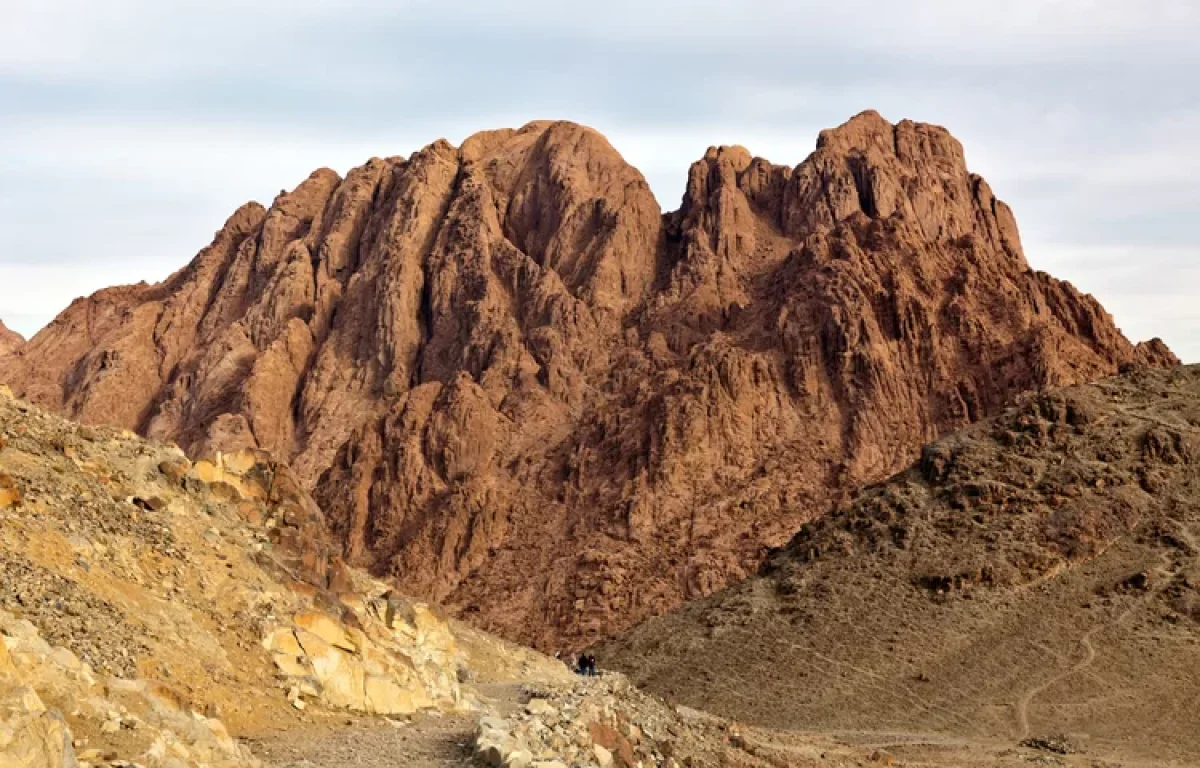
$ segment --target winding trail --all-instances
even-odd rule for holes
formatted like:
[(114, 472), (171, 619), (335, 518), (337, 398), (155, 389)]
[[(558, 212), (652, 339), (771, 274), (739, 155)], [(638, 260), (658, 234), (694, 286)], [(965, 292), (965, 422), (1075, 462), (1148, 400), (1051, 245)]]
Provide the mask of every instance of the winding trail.
[(369, 718), (356, 718), (352, 724), (331, 723), (290, 730), (246, 740), (255, 754), (270, 768), (415, 768), (464, 768), (471, 765), (474, 718), (464, 715), (437, 717), (423, 715), (413, 718), (411, 722), (378, 720)]
[(1091, 641), (1093, 635), (1102, 628), (1098, 626), (1089, 630), (1080, 638), (1079, 643), (1085, 650), (1084, 658), (1078, 663), (1069, 669), (1026, 691), (1019, 700), (1017, 706), (1017, 715), (1020, 732), (1018, 738), (1024, 740), (1030, 736), (1030, 727), (1028, 713), (1030, 704), (1038, 695), (1054, 685), (1069, 677), (1082, 671), (1091, 665), (1095, 660), (1097, 653)]
[[(337, 717), (305, 727), (263, 734), (243, 739), (268, 768), (443, 768), (476, 768), (478, 764), (472, 759), (475, 727), (480, 713), (442, 714), (425, 712), (409, 718), (390, 719), (367, 716)], [(516, 708), (520, 687), (518, 683), (479, 684), (475, 690), (483, 697), (488, 713), (506, 715)]]
[[(1019, 739), (1024, 740), (1030, 736), (1029, 707), (1034, 698), (1049, 688), (1065, 679), (1082, 671), (1090, 666), (1098, 655), (1091, 640), (1096, 633), (1108, 626), (1117, 626), (1123, 623), (1135, 609), (1144, 604), (1146, 600), (1151, 599), (1159, 595), (1172, 580), (1163, 578), (1160, 586), (1143, 596), (1138, 598), (1110, 623), (1102, 624), (1089, 630), (1081, 636), (1079, 643), (1085, 650), (1084, 658), (1071, 668), (1026, 691), (1017, 702), (1017, 715), (1019, 730)], [(1196, 549), (1197, 542), (1187, 526), (1181, 526), (1177, 531), (1190, 547)], [(1161, 561), (1158, 567), (1168, 572), (1173, 572), (1171, 557), (1168, 553), (1164, 552), (1160, 554)]]

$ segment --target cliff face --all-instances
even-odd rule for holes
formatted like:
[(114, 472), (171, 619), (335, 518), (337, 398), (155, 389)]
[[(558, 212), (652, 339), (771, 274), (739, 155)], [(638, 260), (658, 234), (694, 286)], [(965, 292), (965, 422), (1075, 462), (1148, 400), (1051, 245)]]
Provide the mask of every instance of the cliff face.
[(643, 178), (595, 131), (561, 121), (477, 134), (457, 149), (440, 141), (405, 159), (372, 160), (343, 178), (323, 169), (265, 209), (253, 203), (239, 209), (191, 264), (161, 284), (114, 288), (77, 301), (0, 368), (17, 392), (85, 421), (118, 423), (199, 453), (257, 446), (289, 460), (323, 507), (351, 561), (397, 579), (404, 588), (450, 604), (481, 625), (545, 646), (586, 642), (749, 574), (763, 555), (848, 488), (885, 477), (909, 462), (923, 441), (992, 412), (1019, 391), (1095, 379), (1128, 364), (1171, 365), (1178, 362), (1159, 341), (1133, 347), (1093, 298), (1026, 265), (1011, 211), (965, 168), (961, 146), (942, 128), (863, 114), (820, 136), (817, 150), (795, 169), (770, 164), (738, 147), (714, 148), (692, 167), (681, 210), (663, 216)]
[(0, 357), (13, 352), (20, 348), (25, 342), (24, 338), (20, 335), (6, 327), (2, 321), (0, 321)]

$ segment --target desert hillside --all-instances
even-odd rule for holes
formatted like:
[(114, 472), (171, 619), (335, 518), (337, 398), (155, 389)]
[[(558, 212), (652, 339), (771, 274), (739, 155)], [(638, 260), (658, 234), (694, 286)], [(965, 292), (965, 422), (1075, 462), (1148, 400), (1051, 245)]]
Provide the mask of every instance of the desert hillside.
[(681, 208), (663, 216), (644, 179), (596, 131), (567, 122), (542, 122), (474, 135), (457, 148), (441, 140), (405, 158), (373, 159), (343, 177), (325, 168), (265, 208), (253, 202), (236, 211), (196, 259), (161, 284), (117, 287), (75, 302), (35, 338), (0, 360), (0, 378), (21, 396), (89, 424), (112, 424), (179, 445), (191, 456), (260, 448), (288, 461), (325, 510), (342, 556), (412, 594), (441, 603), (480, 626), (549, 649), (578, 647), (755, 573), (763, 555), (851, 489), (883, 479), (913, 461), (922, 443), (991, 414), (1020, 392), (1107, 377), (1130, 363), (1169, 367), (1178, 361), (1159, 341), (1133, 346), (1094, 299), (1027, 265), (1013, 214), (967, 166), (962, 147), (944, 128), (865, 113), (819, 136), (815, 151), (797, 166), (774, 165), (740, 147), (714, 147), (692, 166)]
[(1167, 371), (1143, 370), (1090, 385), (1026, 396), (997, 416), (928, 445), (912, 467), (855, 495), (770, 556), (759, 576), (668, 615), (648, 621), (601, 649), (601, 662), (626, 670), (636, 682), (669, 699), (763, 726), (836, 732), (939, 733), (946, 743), (967, 740), (1058, 745), (1087, 757), (1081, 764), (1191, 765), (1200, 749), (1200, 546), (1200, 366)]

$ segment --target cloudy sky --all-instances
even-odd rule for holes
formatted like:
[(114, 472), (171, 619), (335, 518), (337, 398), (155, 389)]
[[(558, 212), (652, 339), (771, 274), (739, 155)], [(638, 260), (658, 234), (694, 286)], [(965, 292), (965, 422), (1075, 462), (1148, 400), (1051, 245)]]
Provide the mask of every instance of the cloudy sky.
[(373, 156), (407, 154), (441, 136), (457, 142), (476, 130), (562, 117), (596, 126), (649, 180), (665, 211), (677, 207), (689, 165), (711, 144), (739, 143), (776, 163), (797, 164), (812, 150), (817, 131), (864, 109), (946, 125), (965, 144), (969, 163), (1015, 208), (1030, 262), (1098, 296), (1132, 339), (1161, 336), (1187, 361), (1200, 358), (1200, 0), (818, 0), (609, 0), (585, 4), (551, 0), (258, 0), (0, 0), (0, 318), (28, 336), (76, 297), (113, 283), (160, 279), (190, 259), (237, 206), (250, 198), (265, 202), (321, 165), (343, 171)]

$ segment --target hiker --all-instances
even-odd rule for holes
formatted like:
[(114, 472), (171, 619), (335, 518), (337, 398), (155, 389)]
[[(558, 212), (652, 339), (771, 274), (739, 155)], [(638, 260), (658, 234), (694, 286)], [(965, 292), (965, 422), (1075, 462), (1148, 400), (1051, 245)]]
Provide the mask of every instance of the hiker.
[(585, 657), (585, 674), (590, 677), (595, 677), (597, 673), (596, 670), (596, 661), (594, 656), (588, 653)]

